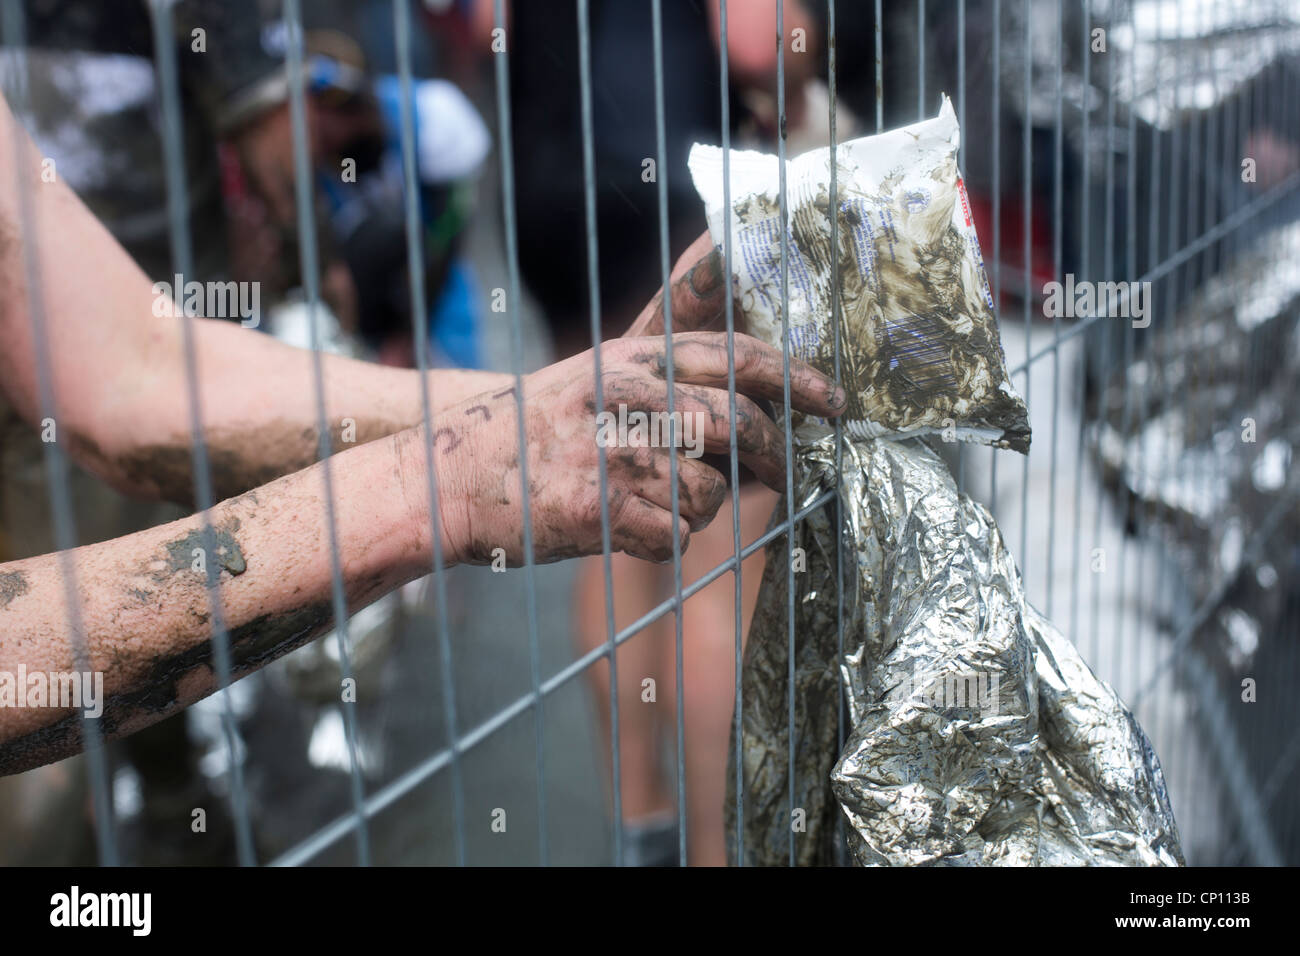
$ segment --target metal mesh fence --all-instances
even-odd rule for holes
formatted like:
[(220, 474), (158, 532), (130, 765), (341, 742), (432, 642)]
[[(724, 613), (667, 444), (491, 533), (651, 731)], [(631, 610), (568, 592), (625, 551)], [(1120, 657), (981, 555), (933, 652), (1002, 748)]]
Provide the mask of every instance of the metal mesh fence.
[[(839, 65), (850, 59), (875, 79), (859, 134), (882, 129), (907, 97), (885, 87), (890, 76), (914, 80), (916, 119), (934, 114), (941, 92), (952, 96), (962, 123), (961, 165), (984, 167), (990, 181), (985, 252), (1013, 378), (1030, 408), (1036, 440), (1027, 458), (965, 445), (948, 457), (961, 488), (988, 504), (1018, 558), (1028, 593), (1133, 708), (1163, 761), (1189, 862), (1279, 864), (1300, 860), (1297, 676), (1297, 505), (1289, 458), (1300, 429), (1294, 414), (1296, 319), (1300, 306), (1295, 162), (1267, 183), (1249, 149), (1297, 150), (1300, 11), (1290, 2), (1238, 4), (1128, 0), (1012, 0), (847, 4), (814, 0), (823, 26), (830, 145), (837, 143)], [(624, 862), (618, 649), (657, 621), (672, 619), (676, 655), (673, 769), (679, 863), (689, 862), (683, 606), (712, 582), (729, 577), (734, 587), (734, 708), (742, 713), (742, 561), (783, 539), (793, 560), (791, 528), (816, 509), (839, 507), (832, 492), (796, 511), (791, 433), (786, 429), (786, 497), (768, 532), (743, 541), (739, 496), (731, 496), (732, 556), (694, 581), (685, 577), (679, 540), (673, 548), (672, 594), (627, 627), (616, 626), (606, 467), (601, 462), (605, 643), (551, 671), (544, 664), (538, 623), (547, 612), (532, 557), (526, 558), (518, 645), (528, 662), (529, 689), (481, 720), (458, 697), (446, 571), (435, 517), (431, 626), (440, 665), (436, 701), (446, 737), (402, 773), (378, 782), (362, 766), (355, 709), (341, 704), (351, 808), (273, 858), (258, 858), (230, 684), (231, 664), (217, 565), (208, 569), (213, 648), (229, 762), (226, 779), (240, 864), (308, 865), (350, 838), (359, 865), (378, 861), (369, 832), (384, 815), (415, 814), (408, 801), (435, 781), (449, 792), (454, 860), (468, 864), (474, 750), (520, 720), (531, 725), (533, 766), (513, 765), (510, 774), (535, 776), (536, 861), (551, 862), (548, 700), (603, 661), (609, 667), (609, 824), (609, 863)], [(303, 27), (299, 0), (283, 3), (302, 274), (311, 327), (333, 577), (332, 601), (340, 678), (354, 676), (347, 608), (329, 463), (332, 451), (316, 318), (321, 296), (303, 75)], [(525, 555), (533, 553), (524, 413), (524, 353), (508, 52), (493, 53), (501, 226), (505, 250), (511, 372), (515, 375)], [(427, 316), (417, 184), (410, 7), (397, 1), (390, 21), (403, 97), (401, 134), (412, 314)], [(163, 123), (172, 260), (180, 275), (193, 268), (176, 60), (171, 44), (159, 39), (154, 52)], [(589, 301), (601, 303), (593, 122), (592, 38), (589, 0), (576, 0)], [(661, 0), (652, 0), (657, 188), (664, 325), (673, 329), (665, 87)], [(1045, 281), (1064, 281), (1067, 262), (1074, 282), (1133, 283), (1123, 302), (1145, 294), (1144, 320), (1046, 309)], [(190, 319), (183, 321), (196, 509), (206, 513), (215, 503)], [(100, 862), (119, 861), (110, 771), (94, 720), (85, 720)], [(63, 451), (51, 442), (45, 461), (58, 547), (65, 554), (78, 543)], [(23, 223), (44, 416), (58, 416), (42, 331), (43, 313), (31, 221)], [(5, 0), (3, 28), (11, 68), (6, 87), (16, 111), (24, 100), (25, 5)], [(720, 145), (732, 146), (727, 1), (719, 8)], [(785, 129), (785, 63), (794, 54), (780, 2), (771, 29), (780, 49), (775, 87), (780, 126)], [(873, 16), (874, 31), (847, 37), (836, 26), (845, 13)], [(420, 372), (428, 372), (428, 329), (419, 319), (412, 326)], [(171, 36), (171, 3), (150, 3), (156, 36)], [(794, 685), (795, 594), (788, 588), (790, 686)], [(76, 566), (63, 562), (69, 608), (78, 608)], [(431, 514), (439, 514), (432, 446), (427, 450)], [(734, 336), (738, 310), (728, 287), (725, 331)], [(672, 335), (667, 338), (668, 411), (673, 412)], [(592, 341), (599, 342), (604, 318), (596, 304), (589, 315)], [(738, 487), (740, 465), (733, 431), (728, 478)], [(731, 414), (737, 415), (734, 354), (727, 370)], [(744, 786), (736, 766), (736, 820), (744, 821)], [(509, 33), (507, 4), (495, 0), (495, 25)], [(788, 254), (782, 234), (782, 293), (788, 310)], [(790, 412), (789, 344), (784, 352), (784, 406)], [(602, 407), (600, 349), (595, 355), (596, 406)], [(435, 419), (427, 377), (422, 398), (426, 420)], [(1246, 701), (1245, 682), (1259, 682), (1259, 701)], [(795, 761), (787, 766), (793, 807)]]

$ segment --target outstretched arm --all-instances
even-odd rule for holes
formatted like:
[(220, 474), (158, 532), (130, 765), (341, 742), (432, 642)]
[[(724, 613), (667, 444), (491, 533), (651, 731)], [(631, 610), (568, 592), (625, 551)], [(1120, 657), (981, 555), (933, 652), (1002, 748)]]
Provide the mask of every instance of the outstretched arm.
[[(0, 675), (76, 672), (61, 558), (72, 560), (90, 672), (103, 674), (103, 733), (109, 738), (129, 734), (217, 690), (211, 639), (213, 631), (206, 570), (209, 564), (219, 567), (218, 588), (222, 617), (228, 630), (235, 678), (242, 676), (323, 633), (332, 624), (330, 551), (321, 464), (219, 504), (211, 513), (216, 554), (207, 553), (199, 515), (103, 543), (0, 565)], [(331, 459), (338, 544), (349, 608), (355, 610), (429, 570), (430, 526), (421, 433), (414, 429), (340, 454)], [(55, 700), (21, 707), (16, 687), (0, 679), (0, 774), (14, 773), (67, 756), (81, 749), (81, 713), (58, 709)]]
[[(33, 238), (40, 265), (41, 296), (57, 403), (56, 434), (74, 459), (125, 493), (193, 505), (190, 412), (182, 347), (182, 318), (155, 316), (153, 284), (64, 183), (41, 181), (41, 156), (0, 99), (0, 337), (0, 389), (30, 424), (41, 420), (21, 229)], [(226, 321), (198, 319), (193, 324), (204, 435), (209, 445), (216, 499), (230, 497), (316, 461), (319, 431), (311, 353)], [(421, 422), (420, 374), (329, 355), (323, 357), (327, 417), (334, 451), (346, 449), (344, 419), (354, 423), (345, 433), (359, 445)], [(441, 370), (430, 373), (430, 399), (435, 411), (479, 392), (506, 386), (511, 377), (489, 372)], [(33, 222), (22, 223), (17, 189), (28, 192)], [(16, 176), (12, 162), (16, 138), (25, 157)]]

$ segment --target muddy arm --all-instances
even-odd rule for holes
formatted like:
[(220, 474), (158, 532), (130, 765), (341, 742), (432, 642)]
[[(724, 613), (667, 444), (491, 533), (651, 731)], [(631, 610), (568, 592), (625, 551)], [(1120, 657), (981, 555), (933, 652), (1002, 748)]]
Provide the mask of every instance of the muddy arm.
[[(82, 749), (81, 711), (54, 706), (74, 699), (36, 696), (32, 675), (91, 673), (87, 688), (102, 680), (102, 697), (78, 702), (92, 714), (102, 704), (101, 729), (109, 739), (130, 734), (216, 691), (207, 569), (216, 568), (222, 616), (230, 637), (234, 676), (241, 677), (324, 632), (331, 624), (331, 562), (321, 464), (220, 504), (211, 512), (216, 553), (208, 553), (197, 516), (103, 543), (0, 565), (0, 774), (15, 773), (65, 757)], [(431, 535), (422, 433), (418, 428), (347, 451), (331, 459), (336, 519), (347, 603), (352, 611), (431, 569)], [(73, 560), (89, 667), (80, 667), (74, 657), (61, 559)], [(29, 688), (20, 693), (16, 682), (24, 674)], [(448, 544), (444, 553), (453, 564), (458, 556)]]
[[(0, 99), (0, 361), (0, 390), (29, 423), (44, 430), (25, 265), (29, 248), (39, 254), (40, 301), (52, 368), (56, 410), (53, 434), (74, 459), (128, 495), (193, 504), (190, 411), (180, 318), (155, 314), (155, 286), (62, 181), (43, 182), (40, 154)], [(195, 320), (194, 325), (203, 430), (209, 446), (216, 500), (238, 494), (316, 462), (319, 430), (311, 354), (229, 321)], [(419, 373), (332, 356), (323, 357), (327, 420), (335, 452), (397, 432), (423, 420)], [(507, 385), (510, 377), (486, 372), (440, 371), (430, 374), (430, 399), (435, 411), (472, 395)], [(16, 177), (13, 160), (16, 137), (25, 156)], [(30, 222), (23, 219), (18, 189), (28, 194)]]

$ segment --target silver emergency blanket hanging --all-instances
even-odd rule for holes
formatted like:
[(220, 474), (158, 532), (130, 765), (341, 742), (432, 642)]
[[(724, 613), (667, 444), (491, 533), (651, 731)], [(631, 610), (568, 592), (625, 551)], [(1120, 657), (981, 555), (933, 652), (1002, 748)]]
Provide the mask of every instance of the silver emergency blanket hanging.
[[(936, 119), (838, 146), (837, 234), (831, 243), (828, 150), (814, 150), (787, 163), (792, 199), (783, 224), (777, 158), (733, 151), (730, 216), (724, 215), (722, 151), (696, 145), (689, 161), (716, 243), (732, 242), (737, 298), (749, 333), (789, 350), (827, 372), (833, 371), (832, 292), (839, 291), (843, 375), (851, 394), (843, 430), (839, 495), (793, 526), (793, 565), (783, 537), (772, 541), (744, 660), (741, 751), (733, 742), (726, 808), (730, 857), (750, 865), (857, 863), (863, 865), (1182, 865), (1181, 849), (1160, 765), (1144, 733), (1111, 688), (1093, 675), (1071, 643), (1025, 601), (1020, 574), (988, 510), (958, 491), (946, 465), (925, 441), (975, 441), (1027, 452), (1030, 436), (1025, 406), (1009, 382), (978, 245), (957, 168), (958, 123), (946, 98)], [(826, 421), (794, 416), (794, 510), (801, 511), (836, 487), (836, 436)], [(736, 760), (743, 769), (742, 846), (737, 846)], [(790, 296), (784, 296), (781, 256), (789, 254)], [(788, 618), (790, 582), (796, 603), (792, 637)]]
[[(942, 459), (921, 441), (845, 440), (843, 455), (842, 515), (844, 647), (837, 646), (836, 504), (828, 503), (795, 527), (795, 544), (807, 563), (796, 571), (794, 738), (788, 735), (787, 553), (784, 540), (772, 542), (743, 667), (744, 861), (748, 865), (785, 865), (793, 832), (796, 864), (838, 863), (839, 816), (854, 860), (860, 865), (1182, 865), (1179, 839), (1159, 762), (1141, 728), (1111, 688), (1093, 675), (1071, 643), (1025, 601), (1018, 570), (986, 508), (958, 491)], [(834, 435), (822, 426), (800, 426), (795, 508), (799, 510), (835, 485)], [(731, 858), (736, 861), (734, 791), (726, 802)], [(789, 748), (795, 760), (795, 807), (789, 806)], [(839, 743), (841, 687), (846, 711), (844, 746)], [(734, 746), (728, 787), (734, 788)]]

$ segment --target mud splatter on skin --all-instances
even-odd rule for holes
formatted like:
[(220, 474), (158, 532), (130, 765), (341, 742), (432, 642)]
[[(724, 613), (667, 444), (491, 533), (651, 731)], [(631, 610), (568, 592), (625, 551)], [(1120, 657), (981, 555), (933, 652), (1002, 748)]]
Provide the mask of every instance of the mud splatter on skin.
[[(202, 527), (187, 530), (178, 537), (164, 543), (150, 555), (139, 561), (132, 576), (126, 578), (122, 592), (123, 598), (120, 609), (129, 609), (181, 602), (190, 603), (197, 595), (197, 603), (206, 606), (206, 599), (202, 595), (207, 586), (207, 575), (195, 571), (196, 549), (203, 554), (205, 569), (215, 568), (229, 576), (239, 576), (247, 570), (246, 558), (236, 535), (240, 531), (241, 521), (236, 515), (230, 515), (213, 525), (211, 542)], [(248, 493), (236, 500), (247, 505), (257, 506), (255, 493)], [(206, 623), (206, 612), (195, 611), (203, 619), (200, 623)]]
[[(618, 412), (619, 405), (645, 412), (666, 410), (663, 378), (666, 372), (662, 342), (623, 340), (618, 347), (617, 360), (602, 371), (602, 410), (594, 401), (590, 376), (568, 374), (535, 380), (530, 387), (525, 445), (529, 451), (528, 479), (535, 561), (542, 563), (601, 551), (599, 483), (578, 473), (580, 466), (595, 469), (597, 412)], [(511, 567), (523, 562), (519, 455), (506, 452), (498, 469), (476, 469), (460, 492), (469, 504), (460, 522), (445, 522), (443, 526), (462, 531), (453, 551), (461, 563), (488, 564), (497, 548), (504, 549)], [(671, 538), (656, 532), (654, 546), (643, 546), (627, 528), (638, 526), (632, 508), (659, 508), (645, 502), (631, 490), (653, 482), (665, 488), (668, 475), (668, 449), (605, 448), (608, 471), (608, 507), (614, 549), (662, 560), (671, 556)], [(703, 514), (715, 512), (727, 489), (721, 473), (701, 474), (703, 465), (679, 469), (679, 488), (684, 517), (699, 526)], [(679, 391), (677, 411), (705, 414), (718, 425), (728, 422), (726, 391), (704, 397), (709, 388)], [(702, 257), (691, 274), (680, 276), (677, 286), (695, 298), (707, 282), (721, 282), (718, 266)], [(514, 420), (516, 390), (503, 389), (484, 404), (494, 419)], [(550, 401), (550, 407), (571, 409), (579, 415), (536, 413)], [(741, 439), (740, 448), (766, 445), (761, 437)], [(575, 448), (590, 448), (591, 460), (575, 453)]]
[(10, 572), (0, 572), (0, 609), (4, 608), (16, 598), (26, 593), (30, 587), (25, 573), (21, 571), (12, 571)]
[(723, 289), (723, 265), (722, 256), (715, 250), (694, 265), (683, 277), (692, 293), (701, 301), (716, 295)]
[[(214, 494), (218, 501), (230, 498), (316, 463), (319, 452), (319, 431), (315, 428), (283, 421), (232, 428), (205, 429)], [(104, 451), (89, 435), (74, 432), (69, 436), (75, 456), (92, 465), (95, 471), (108, 477), (119, 489), (136, 496), (155, 496), (190, 508), (195, 505), (192, 463), (192, 439), (188, 433), (176, 436), (172, 442), (136, 447), (120, 453)], [(401, 431), (407, 424), (391, 421), (357, 420), (354, 441), (344, 442), (341, 422), (330, 425), (331, 452), (341, 451)]]
[[(765, 474), (776, 475), (785, 471), (784, 437), (771, 416), (765, 413), (762, 406), (747, 396), (738, 393), (734, 423), (738, 453), (748, 461), (750, 467), (770, 469)], [(622, 377), (605, 382), (604, 397), (606, 411), (617, 415), (621, 404), (630, 410), (667, 411), (663, 391), (657, 384), (665, 367), (664, 354), (660, 349), (633, 357), (655, 376), (656, 384), (634, 376)], [(679, 391), (674, 410), (682, 414), (705, 413), (720, 436), (732, 428), (727, 392), (716, 388), (705, 388), (686, 395)], [(623, 453), (632, 449), (610, 449), (608, 453), (612, 465), (632, 460)], [(627, 474), (640, 483), (653, 476), (633, 468)], [(721, 444), (714, 445), (720, 455), (730, 452), (724, 437)], [(725, 354), (725, 349), (693, 342), (689, 348), (717, 348)], [(757, 458), (767, 462), (766, 466), (760, 465)], [(587, 408), (595, 407), (588, 400)]]
[[(279, 614), (264, 615), (229, 630), (232, 670), (232, 678), (238, 679), (304, 644), (325, 630), (332, 620), (332, 609), (329, 602), (319, 602)], [(120, 704), (120, 718), (141, 711), (152, 714), (163, 714), (179, 704), (178, 684), (201, 667), (214, 670), (212, 641), (205, 641), (175, 655), (155, 661), (146, 678), (140, 682), (140, 689), (116, 695), (112, 701)], [(107, 725), (110, 734), (117, 724), (110, 720)], [(110, 708), (105, 709), (105, 719), (109, 720)]]
[[(704, 329), (709, 322), (721, 318), (720, 308), (723, 300), (724, 287), (721, 255), (715, 249), (703, 257), (671, 284), (673, 322), (674, 332)], [(664, 331), (663, 289), (659, 288), (651, 302), (648, 315), (636, 323), (629, 334), (642, 336), (662, 335)]]
[[(637, 356), (636, 360), (647, 366), (656, 377), (663, 380), (667, 379), (669, 366), (666, 351)], [(680, 367), (675, 361), (672, 366), (672, 373), (675, 382), (680, 380), (683, 373)]]
[[(155, 579), (164, 579), (174, 572), (192, 570), (196, 550), (203, 551), (206, 560), (215, 561), (220, 567), (233, 575), (243, 574), (246, 569), (244, 556), (234, 535), (240, 528), (240, 520), (233, 516), (212, 529), (212, 541), (208, 540), (205, 530), (201, 528), (189, 532), (182, 537), (166, 544), (167, 557), (165, 571), (155, 573)], [(209, 554), (208, 545), (213, 549)]]
[[(109, 738), (126, 736), (217, 690), (212, 641), (197, 637), (188, 623), (174, 637), (189, 646), (132, 664), (127, 686), (108, 695), (100, 727)], [(233, 679), (238, 679), (321, 635), (332, 623), (332, 604), (327, 601), (305, 601), (290, 610), (263, 614), (228, 629)], [(125, 590), (130, 599), (122, 607), (174, 603), (189, 606), (189, 615), (203, 627), (209, 619), (203, 595), (205, 580), (192, 572), (192, 547), (202, 547), (203, 531), (195, 528), (158, 546), (151, 557), (141, 562), (136, 576), (157, 585), (151, 588), (134, 586)], [(15, 773), (72, 755), (81, 748), (81, 716), (75, 713), (16, 739), (0, 744), (0, 774)], [(214, 526), (222, 569), (231, 574), (242, 573), (246, 561), (236, 537), (242, 524), (232, 515)], [(354, 610), (366, 605), (393, 586), (386, 575), (376, 575), (352, 587), (349, 606)], [(248, 492), (235, 503), (257, 507), (257, 494)], [(108, 648), (117, 661), (119, 649)]]
[[(123, 736), (181, 709), (180, 682), (206, 670), (212, 681), (203, 697), (217, 689), (211, 641), (204, 641), (186, 650), (154, 662), (134, 689), (108, 696), (99, 728), (108, 739)], [(238, 679), (315, 638), (332, 623), (332, 608), (328, 602), (319, 602), (279, 614), (267, 614), (229, 630), (233, 679)], [(81, 715), (73, 714), (22, 737), (0, 744), (0, 775), (17, 773), (70, 756), (81, 749)]]

